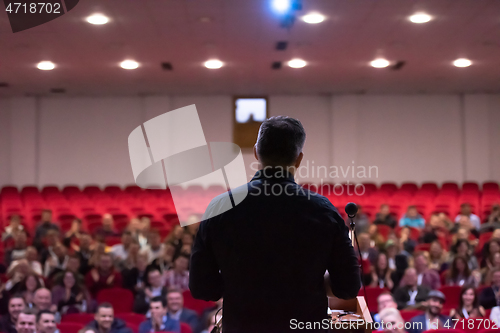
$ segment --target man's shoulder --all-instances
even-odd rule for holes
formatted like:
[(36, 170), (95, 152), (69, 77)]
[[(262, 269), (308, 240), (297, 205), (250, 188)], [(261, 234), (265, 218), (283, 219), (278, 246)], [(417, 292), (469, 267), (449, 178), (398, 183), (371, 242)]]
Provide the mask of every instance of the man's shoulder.
[(196, 311), (187, 308), (183, 308), (182, 311), (181, 316), (187, 318), (198, 317), (198, 315)]
[(413, 322), (425, 322), (425, 312), (424, 314), (420, 314), (413, 317), (412, 317), (410, 321)]

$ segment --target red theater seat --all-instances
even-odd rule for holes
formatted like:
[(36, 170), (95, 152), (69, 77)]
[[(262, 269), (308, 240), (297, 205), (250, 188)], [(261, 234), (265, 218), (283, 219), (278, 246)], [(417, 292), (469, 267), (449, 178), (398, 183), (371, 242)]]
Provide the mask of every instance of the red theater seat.
[(193, 333), (192, 329), (191, 328), (188, 324), (184, 323), (181, 322), (180, 325), (181, 326), (180, 329), (180, 333)]
[(439, 328), (441, 329), (431, 330), (427, 330), (422, 333), (465, 333), (463, 330), (450, 328)]
[(111, 288), (109, 289), (104, 289), (100, 291), (97, 296), (97, 301), (99, 304), (105, 302), (109, 302), (113, 307), (115, 314), (124, 313), (128, 313), (132, 312), (134, 297), (133, 293), (130, 290), (122, 288)]
[(66, 314), (62, 316), (61, 321), (63, 323), (78, 323), (84, 325), (86, 325), (93, 320), (94, 320), (94, 316), (93, 314), (83, 313), (77, 313), (75, 314)]
[(116, 315), (116, 317), (121, 319), (128, 323), (138, 326), (144, 321), (147, 319), (145, 315), (135, 313), (129, 312), (131, 313), (120, 313)]
[(461, 287), (459, 286), (442, 286), (439, 290), (444, 294), (446, 298), (445, 307), (450, 308), (455, 308), (459, 306), (460, 296)]
[(409, 322), (412, 318), (425, 312), (421, 311), (422, 310), (401, 310), (400, 313), (402, 317), (405, 322)]
[(187, 290), (183, 292), (184, 302), (184, 307), (185, 307), (194, 311), (195, 311), (201, 316), (204, 311), (205, 310), (216, 306), (215, 302), (201, 300), (195, 299), (192, 296), (189, 290)]
[(78, 333), (79, 330), (83, 328), (83, 325), (78, 323), (65, 322), (61, 322), (61, 323), (57, 325), (58, 330), (59, 328), (60, 333)]
[(380, 294), (384, 292), (388, 292), (388, 290), (384, 288), (374, 287), (366, 287), (366, 296), (364, 293), (364, 288), (361, 288), (359, 293), (358, 296), (365, 296), (365, 299), (370, 312), (375, 313), (377, 312), (378, 308), (378, 306), (377, 299)]

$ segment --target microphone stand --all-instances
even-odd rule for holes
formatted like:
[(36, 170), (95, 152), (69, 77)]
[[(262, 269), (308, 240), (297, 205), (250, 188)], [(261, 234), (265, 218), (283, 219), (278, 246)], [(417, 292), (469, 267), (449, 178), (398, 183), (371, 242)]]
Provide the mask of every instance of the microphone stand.
[(360, 278), (361, 284), (363, 288), (365, 299), (367, 299), (366, 288), (366, 287), (363, 281), (363, 276), (362, 257), (360, 249), (359, 242), (357, 238), (355, 226), (355, 223), (353, 219), (356, 215), (356, 214), (347, 216), (350, 218), (351, 238), (353, 245), (356, 244), (358, 250), (359, 258)]

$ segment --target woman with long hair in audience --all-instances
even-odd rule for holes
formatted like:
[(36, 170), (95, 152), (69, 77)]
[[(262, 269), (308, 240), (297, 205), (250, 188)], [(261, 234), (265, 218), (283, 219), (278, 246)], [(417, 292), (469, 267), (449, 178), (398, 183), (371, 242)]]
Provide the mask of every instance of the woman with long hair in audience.
[(43, 282), (36, 274), (31, 273), (27, 275), (21, 282), (11, 290), (11, 294), (20, 293), (23, 297), (27, 306), (31, 308), (33, 305), (33, 299), (35, 291), (40, 288), (44, 287)]
[(479, 269), (479, 265), (478, 261), (476, 257), (472, 252), (473, 250), (468, 240), (464, 239), (458, 239), (456, 243), (451, 247), (452, 257), (450, 258), (450, 262), (452, 262), (454, 258), (454, 257), (459, 255), (465, 257), (467, 260), (468, 265), (470, 270), (473, 271), (477, 269)]
[(491, 257), (486, 260), (487, 266), (481, 269), (482, 283), (482, 284), (486, 285), (490, 285), (491, 283), (492, 275), (492, 271), (497, 268), (500, 268), (500, 252), (496, 252), (489, 256)]
[(447, 262), (448, 258), (448, 254), (443, 248), (440, 242), (436, 240), (431, 243), (429, 250), (429, 261), (430, 263), (429, 268), (437, 271), (441, 273), (442, 272), (446, 270), (448, 266)]
[(494, 258), (493, 257), (494, 253), (500, 252), (500, 239), (496, 238), (493, 238), (483, 246), (482, 255), (483, 261), (482, 259), (481, 267), (487, 267), (488, 265), (488, 259)]
[(87, 312), (90, 301), (90, 296), (83, 285), (78, 282), (76, 274), (72, 271), (66, 270), (62, 279), (59, 283), (52, 288), (52, 303), (57, 306), (58, 310), (61, 314)]
[(387, 256), (385, 252), (380, 252), (377, 257), (375, 265), (372, 267), (371, 280), (371, 286), (374, 287), (387, 288), (391, 290), (394, 286), (391, 275), (393, 271), (389, 268)]
[(459, 304), (458, 308), (450, 310), (450, 318), (455, 319), (481, 318), (485, 316), (485, 309), (479, 305), (479, 299), (477, 291), (473, 285), (464, 285), (461, 290)]
[(471, 272), (467, 263), (467, 259), (464, 256), (458, 255), (453, 259), (451, 266), (446, 275), (445, 284), (449, 286), (457, 286), (470, 285), (477, 286), (478, 283)]

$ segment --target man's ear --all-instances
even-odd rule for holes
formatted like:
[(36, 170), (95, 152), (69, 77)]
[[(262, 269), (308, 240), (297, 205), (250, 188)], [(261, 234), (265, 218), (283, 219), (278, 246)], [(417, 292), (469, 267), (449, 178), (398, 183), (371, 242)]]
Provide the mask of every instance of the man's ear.
[(304, 155), (303, 152), (300, 152), (296, 160), (294, 167), (297, 169), (298, 169), (300, 165)]
[(258, 158), (256, 146), (254, 144), (253, 149), (253, 151), (255, 159), (259, 161), (259, 158)]

